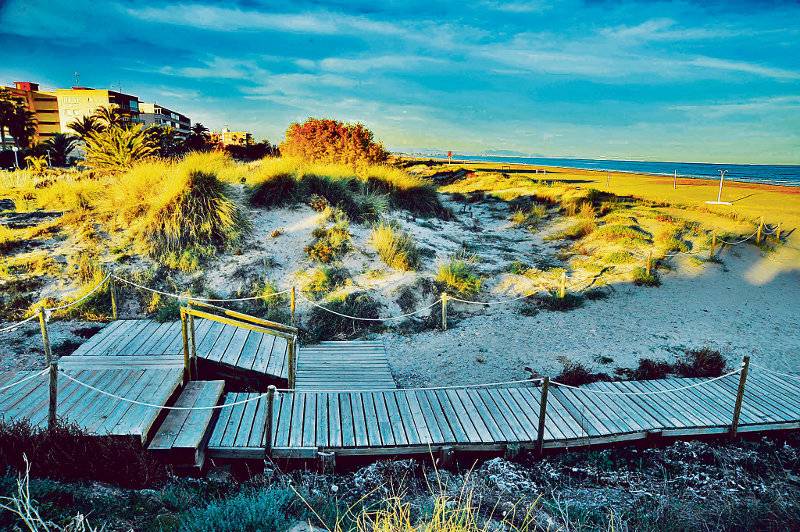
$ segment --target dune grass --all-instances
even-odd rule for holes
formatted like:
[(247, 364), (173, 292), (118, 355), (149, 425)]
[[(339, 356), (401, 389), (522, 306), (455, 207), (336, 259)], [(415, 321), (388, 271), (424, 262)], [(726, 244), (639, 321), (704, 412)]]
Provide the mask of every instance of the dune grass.
[(467, 296), (477, 294), (482, 286), (482, 279), (475, 273), (472, 261), (468, 259), (458, 257), (454, 257), (439, 266), (435, 280), (442, 288), (451, 290), (457, 293), (455, 294)]
[(351, 248), (351, 237), (349, 221), (346, 214), (341, 210), (328, 208), (319, 226), (312, 231), (313, 241), (305, 249), (306, 254), (312, 259), (326, 264), (342, 258)]
[(286, 157), (261, 161), (247, 176), (245, 181), (250, 188), (250, 202), (257, 206), (273, 207), (298, 202), (307, 202), (312, 195), (324, 197), (330, 205), (344, 210), (354, 221), (375, 220), (390, 207), (404, 209), (424, 216), (445, 215), (447, 211), (441, 206), (433, 183), (426, 179), (389, 166), (379, 165), (362, 166), (356, 169), (340, 164), (312, 163)]
[(412, 236), (399, 228), (396, 224), (381, 222), (374, 227), (370, 236), (370, 243), (385, 264), (393, 268), (404, 271), (412, 271), (418, 269), (420, 254)]

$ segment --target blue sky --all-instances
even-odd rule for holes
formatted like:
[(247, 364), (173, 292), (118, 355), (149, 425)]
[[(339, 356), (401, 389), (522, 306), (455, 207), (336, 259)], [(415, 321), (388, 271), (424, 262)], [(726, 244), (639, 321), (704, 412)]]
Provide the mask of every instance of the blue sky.
[(796, 2), (708, 1), (704, 2), (520, 1), (440, 2), (436, 0), (375, 2), (311, 1), (148, 2), (69, 0), (0, 0), (0, 84), (20, 80), (38, 81), (45, 87), (71, 86), (78, 70), (82, 86), (118, 88), (175, 109), (215, 129), (226, 125), (253, 131), (257, 137), (279, 142), (288, 124), (313, 115), (366, 123), (392, 150), (450, 149), (462, 153), (499, 151), (548, 156), (754, 163), (800, 163), (800, 5)]

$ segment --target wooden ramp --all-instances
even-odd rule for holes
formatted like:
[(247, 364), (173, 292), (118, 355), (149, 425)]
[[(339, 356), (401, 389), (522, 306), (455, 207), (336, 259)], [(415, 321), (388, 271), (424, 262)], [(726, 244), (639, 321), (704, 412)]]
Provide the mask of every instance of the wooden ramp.
[[(306, 391), (277, 393), (273, 409), (273, 457), (313, 458), (319, 451), (333, 451), (338, 455), (378, 455), (408, 453), (423, 453), (444, 448), (479, 451), (501, 451), (510, 447), (531, 448), (537, 444), (541, 389), (532, 386), (332, 393)], [(739, 377), (738, 373), (712, 382), (701, 379), (671, 379), (631, 382), (599, 383), (576, 390), (552, 385), (548, 399), (543, 438), (543, 448), (562, 448), (643, 439), (653, 434), (671, 437), (725, 433), (730, 429)], [(748, 378), (738, 430), (744, 432), (800, 428), (800, 380), (779, 377), (753, 368)], [(209, 454), (229, 458), (263, 456), (264, 420), (264, 400), (247, 407), (234, 407), (226, 419), (222, 416), (209, 445)], [(239, 401), (257, 395), (237, 394), (234, 398), (229, 395), (225, 401)], [(643, 395), (616, 395), (621, 392)], [(702, 382), (701, 386), (684, 388)]]
[(303, 390), (368, 390), (397, 388), (390, 370), (384, 342), (368, 341), (328, 341), (300, 349), (298, 353), (296, 381), (295, 388)]
[(174, 465), (199, 471), (203, 467), (205, 456), (205, 448), (211, 433), (211, 429), (220, 410), (208, 408), (218, 405), (223, 394), (225, 382), (221, 380), (213, 381), (189, 381), (172, 407), (188, 408), (184, 410), (171, 409), (148, 446), (149, 450), (160, 456), (166, 461)]
[[(78, 361), (65, 356), (60, 365), (64, 373), (100, 390), (133, 400), (160, 405), (168, 404), (181, 387), (183, 376), (183, 360), (177, 357), (161, 357), (131, 364), (116, 357), (87, 357)], [(57, 415), (66, 422), (75, 424), (91, 434), (135, 437), (144, 444), (152, 433), (160, 416), (161, 409), (120, 401), (99, 392), (80, 385), (59, 373), (58, 380)], [(49, 388), (47, 374), (0, 392), (0, 418), (7, 420), (27, 419), (34, 425), (43, 427), (47, 424)], [(10, 372), (1, 376), (0, 385), (17, 381), (36, 372)]]
[[(288, 377), (287, 354), (287, 341), (282, 338), (206, 319), (195, 319), (197, 357), (223, 368), (230, 374), (248, 372), (283, 379)], [(77, 349), (70, 357), (95, 356), (119, 356), (184, 355), (180, 321), (160, 323), (152, 320), (117, 320), (105, 327)]]

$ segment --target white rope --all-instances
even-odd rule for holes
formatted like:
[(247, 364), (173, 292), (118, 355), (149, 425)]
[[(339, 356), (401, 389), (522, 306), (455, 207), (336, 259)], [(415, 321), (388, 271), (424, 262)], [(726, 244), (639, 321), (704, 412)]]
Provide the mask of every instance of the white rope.
[(112, 276), (109, 274), (103, 279), (99, 283), (83, 296), (79, 299), (69, 303), (56, 307), (47, 307), (44, 309), (48, 312), (51, 312), (61, 310), (75, 306), (79, 304), (88, 298), (103, 286), (108, 280)]
[(59, 372), (68, 379), (81, 386), (112, 398), (122, 401), (141, 406), (171, 410), (210, 410), (226, 408), (258, 400), (268, 395), (266, 392), (250, 398), (226, 404), (203, 407), (187, 407), (167, 406), (139, 401), (114, 394), (85, 383), (69, 375), (59, 368)]
[(21, 384), (30, 380), (44, 375), (50, 371), (50, 368), (46, 368), (40, 372), (35, 374), (30, 375), (16, 382), (9, 384), (0, 387), (0, 392), (13, 387)]
[(265, 299), (273, 297), (291, 292), (291, 288), (265, 295), (254, 296), (239, 298), (226, 298), (222, 299), (218, 298), (205, 298), (194, 296), (190, 296), (187, 294), (182, 295), (151, 288), (118, 276), (114, 274), (113, 278), (122, 282), (141, 289), (169, 297), (172, 297), (181, 300), (190, 299), (205, 302), (232, 302)]
[(338, 312), (323, 306), (307, 298), (300, 291), (300, 297), (310, 304), (320, 309), (335, 315), (346, 318), (355, 320), (380, 322), (393, 320), (402, 319), (421, 313), (431, 308), (441, 302), (441, 298), (426, 306), (411, 312), (402, 315), (385, 317), (383, 318), (371, 318), (352, 316)]
[(725, 374), (708, 380), (693, 384), (670, 389), (645, 392), (621, 392), (593, 389), (568, 385), (557, 381), (551, 381), (551, 383), (560, 386), (571, 389), (590, 393), (612, 395), (656, 395), (665, 394), (697, 387), (703, 386), (715, 381), (722, 379), (741, 372), (741, 368), (740, 368)]
[(286, 393), (303, 394), (326, 393), (362, 393), (385, 392), (404, 392), (445, 390), (454, 389), (463, 389), (506, 386), (526, 383), (528, 384), (545, 380), (542, 378), (527, 379), (477, 384), (441, 386), (431, 387), (397, 388), (360, 389), (324, 389), (302, 390), (284, 388), (275, 390)]
[(800, 375), (781, 372), (767, 367), (762, 365), (750, 362), (750, 365), (758, 368), (770, 373), (778, 375), (795, 379), (800, 379)]
[(454, 296), (448, 295), (446, 299), (467, 304), (480, 305), (487, 305), (487, 306), (504, 304), (513, 302), (530, 297), (537, 294), (542, 289), (547, 289), (547, 287), (539, 286), (535, 291), (519, 296), (509, 299), (503, 300), (485, 301), (487, 302), (462, 299)]
[(718, 239), (718, 243), (719, 242), (729, 245), (738, 245), (752, 238), (757, 235), (758, 231), (757, 229), (756, 231), (747, 237), (738, 241), (734, 242), (730, 242), (723, 239)]
[(18, 328), (24, 324), (37, 318), (38, 316), (35, 314), (21, 321), (15, 323), (2, 329), (0, 329), (0, 333), (8, 332), (14, 330)]

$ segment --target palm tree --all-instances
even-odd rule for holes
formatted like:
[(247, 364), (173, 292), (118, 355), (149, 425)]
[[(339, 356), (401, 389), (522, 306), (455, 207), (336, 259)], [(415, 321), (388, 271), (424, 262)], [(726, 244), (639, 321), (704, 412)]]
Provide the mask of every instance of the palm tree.
[(29, 147), (36, 132), (36, 118), (34, 113), (28, 109), (24, 102), (19, 102), (15, 107), (8, 125), (9, 131), (15, 140), (15, 145), (19, 148), (23, 149)]
[(209, 141), (209, 129), (199, 122), (192, 125), (191, 131), (186, 139), (186, 145), (188, 149), (198, 151), (206, 149)]
[(102, 124), (107, 128), (122, 127), (125, 123), (124, 116), (125, 118), (125, 114), (116, 104), (110, 104), (112, 105), (98, 107), (93, 116)]
[(68, 124), (68, 128), (72, 129), (81, 139), (85, 141), (87, 137), (95, 133), (105, 130), (105, 127), (100, 123), (96, 117), (92, 116), (85, 116), (74, 120)]
[(79, 138), (71, 134), (57, 133), (43, 144), (50, 154), (51, 164), (55, 166), (68, 166), (69, 155), (77, 145)]
[(137, 125), (129, 129), (118, 127), (112, 127), (102, 132), (93, 134), (86, 138), (86, 151), (85, 164), (93, 168), (108, 170), (120, 170), (131, 167), (134, 163), (156, 154), (157, 150), (152, 144), (142, 125)]
[(154, 125), (144, 129), (150, 139), (153, 146), (157, 148), (160, 157), (172, 157), (180, 154), (183, 148), (181, 140), (176, 129), (170, 126), (164, 126)]
[(10, 123), (16, 106), (19, 100), (6, 88), (0, 88), (0, 152), (5, 148), (6, 138), (6, 130), (10, 127)]

